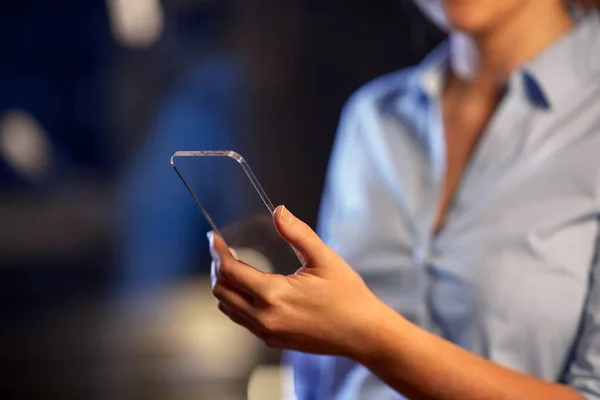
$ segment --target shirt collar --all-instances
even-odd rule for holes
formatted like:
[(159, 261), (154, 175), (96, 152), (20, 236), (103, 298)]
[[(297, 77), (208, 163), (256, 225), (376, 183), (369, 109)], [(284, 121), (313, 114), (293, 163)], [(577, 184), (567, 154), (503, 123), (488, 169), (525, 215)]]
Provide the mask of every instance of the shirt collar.
[(583, 86), (600, 73), (600, 15), (593, 10), (581, 17), (574, 28), (556, 41), (545, 51), (522, 67), (520, 72), (523, 77), (523, 82), (530, 101), (537, 105), (544, 105), (548, 108), (558, 106), (568, 99), (568, 95), (574, 90)]
[(418, 67), (418, 71), (414, 78), (414, 86), (420, 90), (423, 94), (431, 99), (440, 98), (442, 93), (447, 68), (449, 59), (449, 42), (446, 40), (435, 47), (422, 61)]
[[(509, 87), (513, 85), (520, 79), (524, 93), (532, 104), (538, 107), (547, 109), (560, 104), (567, 99), (569, 93), (573, 90), (586, 84), (600, 72), (600, 13), (591, 10), (579, 18), (574, 28), (556, 41), (547, 49), (531, 61), (526, 63), (517, 71), (513, 75), (509, 81)], [(414, 78), (413, 85), (430, 99), (440, 98), (443, 88), (444, 80), (449, 57), (449, 44), (447, 40), (437, 46), (420, 64)]]

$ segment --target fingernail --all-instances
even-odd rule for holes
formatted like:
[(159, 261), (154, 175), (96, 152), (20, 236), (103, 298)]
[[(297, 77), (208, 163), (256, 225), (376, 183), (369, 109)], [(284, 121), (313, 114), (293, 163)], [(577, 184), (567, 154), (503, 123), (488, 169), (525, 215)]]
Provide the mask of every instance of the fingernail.
[(233, 248), (229, 248), (230, 254), (237, 260), (239, 260), (238, 257), (237, 251)]
[(210, 246), (213, 246), (214, 242), (214, 233), (213, 231), (209, 231), (208, 233), (207, 231), (207, 236)]
[(293, 216), (289, 210), (284, 206), (282, 206), (280, 210), (280, 217), (282, 221), (283, 222), (287, 223), (291, 223), (293, 220)]

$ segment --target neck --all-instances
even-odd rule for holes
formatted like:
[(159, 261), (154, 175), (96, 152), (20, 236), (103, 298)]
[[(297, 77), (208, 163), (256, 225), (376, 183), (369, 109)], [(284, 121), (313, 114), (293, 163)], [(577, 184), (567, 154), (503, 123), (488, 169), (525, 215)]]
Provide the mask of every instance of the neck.
[(453, 75), (460, 80), (470, 84), (479, 84), (497, 87), (503, 85), (514, 70), (540, 53), (557, 39), (571, 29), (573, 22), (567, 10), (555, 1), (553, 7), (549, 7), (545, 1), (528, 2), (496, 28), (488, 31), (471, 34), (456, 31), (450, 32), (450, 61)]

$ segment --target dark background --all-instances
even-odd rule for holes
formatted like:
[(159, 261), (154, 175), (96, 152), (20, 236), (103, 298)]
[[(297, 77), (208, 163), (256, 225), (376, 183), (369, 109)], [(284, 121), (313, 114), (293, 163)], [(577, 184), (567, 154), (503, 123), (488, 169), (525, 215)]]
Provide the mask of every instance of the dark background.
[[(234, 149), (245, 155), (275, 204), (285, 204), (309, 224), (315, 225), (327, 162), (341, 108), (354, 89), (378, 76), (418, 62), (442, 37), (407, 0), (235, 0), (22, 0), (2, 3), (0, 27), (0, 398), (221, 399), (270, 398), (277, 392), (278, 354), (267, 349), (216, 312), (209, 290), (204, 233), (208, 228), (169, 166), (169, 157), (175, 150)], [(220, 177), (200, 175), (193, 183), (206, 192)]]

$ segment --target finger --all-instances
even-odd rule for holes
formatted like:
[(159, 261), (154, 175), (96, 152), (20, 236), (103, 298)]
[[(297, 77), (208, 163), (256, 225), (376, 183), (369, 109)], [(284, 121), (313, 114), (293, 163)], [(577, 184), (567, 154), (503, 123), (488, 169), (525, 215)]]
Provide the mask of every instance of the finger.
[(217, 279), (215, 284), (212, 289), (213, 295), (222, 303), (223, 303), (238, 313), (251, 317), (255, 311), (254, 300), (251, 296), (243, 292), (233, 285), (223, 280)]
[[(213, 260), (214, 261), (211, 261), (210, 275), (211, 281), (211, 287), (214, 287), (216, 283), (218, 278), (225, 279), (220, 276), (217, 262)], [(230, 249), (231, 250), (235, 251), (236, 250)], [(237, 253), (234, 254), (237, 256)]]
[(214, 253), (214, 258), (216, 263), (217, 275), (222, 278), (232, 283), (247, 293), (254, 295), (258, 295), (262, 290), (266, 283), (266, 277), (264, 273), (242, 262), (236, 260), (231, 253), (224, 240), (219, 236), (210, 232), (209, 239), (211, 247), (211, 254)]
[(258, 329), (257, 331), (256, 326), (251, 319), (247, 317), (236, 312), (224, 303), (220, 302), (218, 304), (218, 309), (224, 314), (231, 320), (235, 323), (247, 329), (256, 336), (258, 333)]
[[(234, 259), (239, 260), (238, 254), (236, 250), (234, 248), (230, 247), (229, 250), (230, 254), (232, 255)], [(212, 246), (210, 246), (210, 250), (211, 256), (214, 260), (215, 259), (219, 258), (218, 254), (215, 252)], [(209, 231), (207, 234), (207, 238), (208, 238), (210, 242), (211, 239), (211, 235), (215, 235), (213, 231)]]
[(315, 232), (305, 223), (297, 218), (284, 206), (279, 206), (274, 213), (274, 221), (277, 229), (282, 238), (296, 249), (307, 259), (318, 259), (328, 253), (328, 248), (321, 240)]

